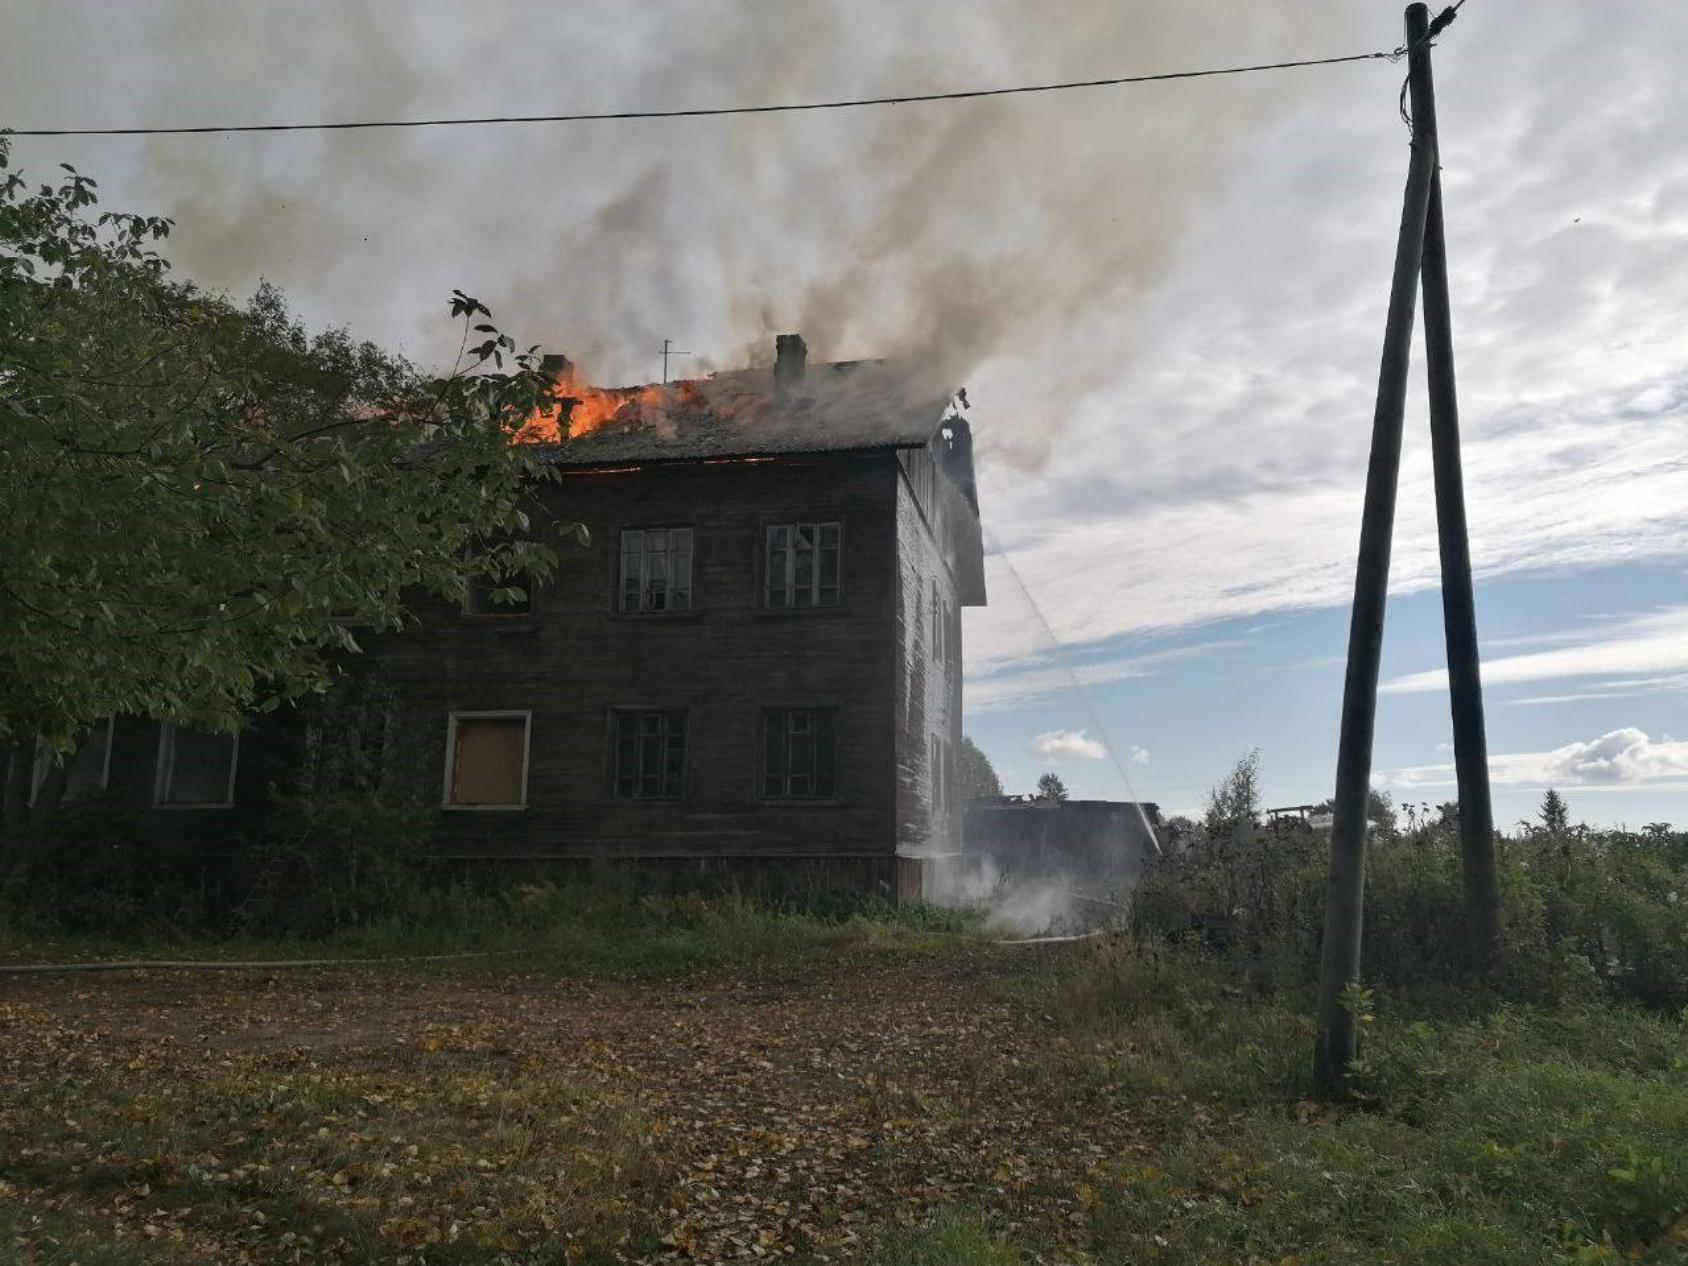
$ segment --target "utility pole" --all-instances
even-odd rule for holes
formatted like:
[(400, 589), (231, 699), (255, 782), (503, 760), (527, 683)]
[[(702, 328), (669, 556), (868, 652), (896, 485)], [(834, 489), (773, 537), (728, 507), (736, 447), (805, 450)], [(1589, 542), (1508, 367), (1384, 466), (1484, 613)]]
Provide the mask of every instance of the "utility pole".
[(1340, 729), (1334, 818), (1318, 996), (1314, 1078), (1320, 1094), (1338, 1095), (1356, 1050), (1357, 1019), (1345, 1004), (1344, 992), (1358, 978), (1362, 928), (1368, 800), (1380, 660), (1410, 353), (1429, 202), (1437, 158), (1434, 132), (1427, 129), (1430, 59), (1428, 6), (1415, 2), (1405, 14), (1413, 120), (1413, 137), (1382, 352), (1362, 523)]
[(692, 355), (692, 353), (672, 348), (672, 339), (664, 338), (662, 348), (662, 372), (661, 381), (665, 386), (669, 380), (669, 361), (671, 356), (679, 356)]
[(1415, 125), (1420, 120), (1438, 154), (1428, 202), (1422, 268), (1422, 289), (1442, 595), (1462, 847), (1464, 894), (1475, 962), (1481, 970), (1492, 964), (1499, 935), (1499, 897), (1473, 584), (1463, 483), (1436, 115), (1431, 67), (1427, 56), (1422, 74), (1424, 94), (1414, 107)]

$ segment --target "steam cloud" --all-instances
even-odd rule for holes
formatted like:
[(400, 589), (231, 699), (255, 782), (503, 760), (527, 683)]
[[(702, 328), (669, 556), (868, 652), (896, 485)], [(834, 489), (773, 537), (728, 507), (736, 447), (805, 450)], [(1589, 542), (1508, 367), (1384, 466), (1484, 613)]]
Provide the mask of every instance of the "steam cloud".
[[(65, 157), (103, 178), (112, 205), (164, 212), (180, 221), (170, 252), (186, 276), (243, 294), (263, 275), (283, 286), (307, 314), (439, 361), (456, 350), (441, 311), (453, 286), (478, 294), (519, 341), (567, 352), (603, 383), (653, 379), (662, 338), (699, 353), (679, 373), (766, 359), (774, 331), (802, 330), (816, 358), (921, 355), (948, 387), (965, 381), (985, 407), (979, 439), (985, 460), (1039, 465), (1066, 414), (1116, 376), (1144, 301), (1175, 256), (1182, 228), (1217, 187), (1249, 126), (1300, 91), (1293, 74), (994, 101), (719, 120), (213, 138), (19, 143), (20, 159), (36, 172)], [(199, 0), (117, 14), (75, 1), (22, 14), (5, 53), (11, 123), (195, 122), (414, 116), (781, 101), (1086, 77), (1347, 49), (1357, 32), (1325, 17), (1315, 50), (1288, 0), (1055, 1), (991, 0), (913, 5), (814, 0), (768, 5), (696, 0), (677, 6), (507, 6), (494, 22), (459, 8), (384, 0), (259, 11)], [(122, 71), (108, 72), (113, 39), (123, 40)]]

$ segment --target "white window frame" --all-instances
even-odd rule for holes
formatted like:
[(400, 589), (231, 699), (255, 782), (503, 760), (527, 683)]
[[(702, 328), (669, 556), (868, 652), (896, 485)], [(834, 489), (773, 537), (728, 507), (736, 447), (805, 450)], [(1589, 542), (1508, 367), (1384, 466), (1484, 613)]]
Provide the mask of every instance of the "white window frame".
[(153, 799), (153, 807), (173, 811), (219, 810), (233, 808), (240, 749), (240, 730), (233, 731), (229, 771), (224, 799), (220, 802), (184, 804), (170, 802), (165, 799), (173, 769), (176, 733), (179, 727), (172, 723), (165, 722), (160, 724)]
[[(44, 740), (38, 737), (35, 742), (31, 784), (27, 805), (33, 808), (46, 779), (51, 754)], [(105, 747), (96, 792), (103, 793), (109, 791), (115, 717), (100, 718), (105, 725)], [(68, 759), (73, 759), (78, 753), (69, 753)]]
[[(524, 812), (528, 806), (528, 784), (531, 746), (532, 710), (508, 709), (504, 710), (461, 710), (448, 712), (448, 725), (445, 750), (441, 809), (458, 812)], [(515, 804), (460, 804), (451, 800), (453, 768), (459, 720), (487, 720), (520, 718), (524, 722), (520, 798), (520, 802)]]

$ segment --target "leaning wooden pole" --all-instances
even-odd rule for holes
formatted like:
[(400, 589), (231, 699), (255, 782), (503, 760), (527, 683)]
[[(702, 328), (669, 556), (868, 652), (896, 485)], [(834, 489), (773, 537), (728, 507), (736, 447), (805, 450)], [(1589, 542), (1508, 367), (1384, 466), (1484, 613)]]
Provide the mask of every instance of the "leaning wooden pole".
[(1414, 129), (1380, 369), (1362, 523), (1339, 738), (1339, 753), (1319, 986), (1314, 1070), (1316, 1087), (1324, 1095), (1339, 1094), (1356, 1049), (1356, 1018), (1345, 1004), (1344, 992), (1359, 974), (1369, 784), (1380, 661), (1409, 362), (1428, 206), (1436, 159), (1433, 134), (1425, 132), (1420, 104), (1429, 71), (1429, 13), (1426, 4), (1414, 3), (1405, 12)]
[[(1481, 969), (1493, 962), (1499, 935), (1499, 897), (1475, 607), (1464, 490), (1439, 163), (1431, 183), (1423, 250), (1422, 291), (1443, 606), (1463, 860), (1464, 893), (1474, 960)], [(1414, 108), (1439, 151), (1432, 76), (1428, 63), (1424, 71), (1424, 101)]]

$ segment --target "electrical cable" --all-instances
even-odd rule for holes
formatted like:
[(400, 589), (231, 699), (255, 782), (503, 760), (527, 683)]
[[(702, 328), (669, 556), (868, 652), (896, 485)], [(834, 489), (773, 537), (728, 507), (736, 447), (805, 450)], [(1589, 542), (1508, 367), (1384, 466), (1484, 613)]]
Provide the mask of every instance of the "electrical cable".
[(804, 112), (977, 99), (1182, 80), (1345, 64), (1374, 60), (1396, 62), (1409, 51), (1403, 47), (1389, 51), (1219, 68), (1180, 71), (1006, 87), (764, 105), (608, 111), (542, 115), (512, 115), (426, 119), (364, 120), (331, 122), (84, 128), (0, 129), (0, 134), (28, 137), (143, 136), (454, 127), (511, 124), (596, 122), (624, 120), (674, 119)]

